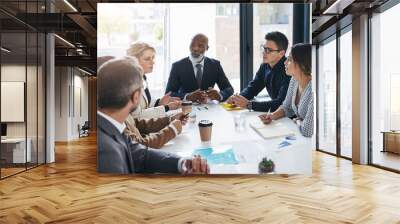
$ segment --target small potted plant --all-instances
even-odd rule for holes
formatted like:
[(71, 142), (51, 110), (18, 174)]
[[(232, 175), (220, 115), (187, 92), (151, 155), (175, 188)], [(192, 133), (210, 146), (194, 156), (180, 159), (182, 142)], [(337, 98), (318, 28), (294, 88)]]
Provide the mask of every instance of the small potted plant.
[(259, 173), (261, 174), (266, 173), (270, 173), (274, 171), (275, 167), (275, 166), (274, 162), (270, 159), (269, 159), (266, 157), (264, 157), (261, 162), (260, 162), (258, 167), (259, 169)]

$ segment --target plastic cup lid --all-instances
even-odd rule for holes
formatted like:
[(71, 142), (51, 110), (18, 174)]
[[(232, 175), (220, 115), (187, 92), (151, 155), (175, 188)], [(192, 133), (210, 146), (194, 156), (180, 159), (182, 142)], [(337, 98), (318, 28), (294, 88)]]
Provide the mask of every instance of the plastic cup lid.
[(207, 120), (202, 120), (198, 123), (199, 127), (208, 127), (213, 125), (213, 123), (211, 121)]

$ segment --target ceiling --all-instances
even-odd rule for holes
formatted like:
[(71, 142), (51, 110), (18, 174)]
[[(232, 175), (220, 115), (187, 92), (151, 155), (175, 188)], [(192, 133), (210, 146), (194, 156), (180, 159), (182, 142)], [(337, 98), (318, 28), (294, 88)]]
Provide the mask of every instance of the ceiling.
[[(96, 51), (97, 3), (116, 2), (163, 2), (162, 0), (150, 1), (128, 1), (106, 0), (47, 0), (47, 7), (45, 0), (1, 0), (0, 5), (0, 19), (2, 32), (8, 33), (1, 38), (6, 38), (2, 43), (14, 41), (13, 47), (23, 46), (25, 39), (21, 39), (18, 32), (25, 31), (26, 28), (33, 31), (48, 32), (55, 32), (60, 38), (55, 38), (56, 65), (73, 65), (81, 67), (95, 73), (96, 69)], [(255, 2), (264, 2), (274, 3), (278, 2), (307, 3), (312, 3), (312, 29), (313, 39), (323, 34), (327, 29), (335, 24), (339, 20), (347, 16), (354, 16), (367, 10), (372, 10), (388, 0), (294, 0), (288, 1), (276, 0), (264, 1), (252, 1)], [(185, 2), (185, 0), (176, 0), (173, 2)], [(28, 46), (28, 53), (31, 51), (29, 47), (34, 46), (33, 44)], [(50, 13), (50, 7), (53, 13)], [(225, 2), (221, 0), (218, 2)]]

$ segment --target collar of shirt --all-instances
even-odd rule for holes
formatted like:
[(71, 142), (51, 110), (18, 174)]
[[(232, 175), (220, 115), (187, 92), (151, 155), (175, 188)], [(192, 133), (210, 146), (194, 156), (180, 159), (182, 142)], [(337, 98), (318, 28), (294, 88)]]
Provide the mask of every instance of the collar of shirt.
[(192, 56), (193, 55), (189, 55), (189, 58), (192, 63), (192, 65), (194, 69), (195, 72), (196, 70), (196, 66), (197, 64), (201, 64), (201, 67), (203, 70), (204, 66), (205, 56), (203, 56), (203, 59), (199, 62), (201, 63), (196, 62)]
[(272, 71), (270, 72), (275, 72), (277, 70), (282, 68), (283, 67), (284, 69), (284, 62), (286, 61), (286, 57), (284, 56), (277, 62), (279, 63), (276, 63), (274, 67), (271, 70), (271, 67), (268, 63), (267, 66), (268, 70)]
[(97, 111), (98, 114), (107, 120), (115, 126), (121, 134), (122, 134), (124, 130), (126, 127), (125, 123), (122, 123), (122, 124), (106, 114), (101, 112), (102, 111)]

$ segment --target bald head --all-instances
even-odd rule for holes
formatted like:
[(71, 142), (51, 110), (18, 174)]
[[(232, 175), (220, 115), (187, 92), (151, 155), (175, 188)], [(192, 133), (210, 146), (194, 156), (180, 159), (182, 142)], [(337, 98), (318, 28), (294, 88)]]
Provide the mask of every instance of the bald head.
[(208, 37), (203, 34), (196, 34), (192, 39), (190, 46), (190, 48), (191, 54), (193, 58), (198, 58), (204, 56), (204, 54), (208, 48)]
[(136, 59), (132, 57), (127, 57), (109, 60), (99, 67), (98, 72), (98, 79), (97, 83), (98, 95), (98, 107), (101, 109), (120, 109), (126, 106), (135, 91), (140, 90), (143, 86), (142, 74), (143, 72)]
[(200, 34), (196, 34), (192, 39), (192, 44), (194, 41), (198, 41), (206, 43), (208, 46), (208, 37), (206, 35), (199, 33)]

